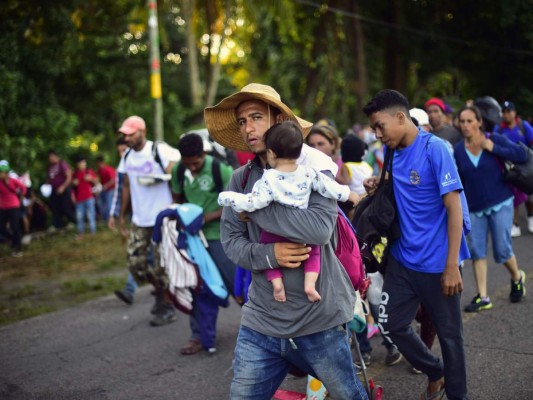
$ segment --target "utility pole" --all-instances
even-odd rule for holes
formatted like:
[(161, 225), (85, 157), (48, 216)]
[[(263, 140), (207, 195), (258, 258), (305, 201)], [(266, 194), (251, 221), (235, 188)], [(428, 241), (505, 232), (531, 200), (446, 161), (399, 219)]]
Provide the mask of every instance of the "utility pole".
[(164, 140), (163, 123), (162, 87), (161, 82), (160, 62), (159, 43), (158, 16), (157, 9), (157, 0), (147, 0), (147, 3), (149, 14), (148, 24), (149, 28), (150, 52), (150, 72), (151, 96), (154, 100), (154, 124), (155, 140)]

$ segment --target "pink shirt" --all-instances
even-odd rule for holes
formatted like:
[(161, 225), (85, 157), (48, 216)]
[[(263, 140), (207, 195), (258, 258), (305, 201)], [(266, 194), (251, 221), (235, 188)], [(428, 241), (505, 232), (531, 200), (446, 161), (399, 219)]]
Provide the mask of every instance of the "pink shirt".
[(0, 180), (0, 209), (11, 209), (20, 207), (20, 201), (18, 193), (22, 195), (26, 195), (26, 187), (19, 180), (9, 177), (8, 177), (7, 181), (3, 180)]

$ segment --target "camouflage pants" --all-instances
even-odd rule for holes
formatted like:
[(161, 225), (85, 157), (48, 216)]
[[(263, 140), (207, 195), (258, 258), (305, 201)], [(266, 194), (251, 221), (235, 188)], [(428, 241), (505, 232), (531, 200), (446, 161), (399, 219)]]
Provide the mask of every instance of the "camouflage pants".
[(133, 224), (131, 224), (127, 246), (127, 260), (128, 268), (137, 283), (141, 283), (147, 281), (149, 276), (161, 279), (164, 283), (166, 281), (166, 277), (164, 269), (160, 267), (160, 263), (159, 246), (153, 246), (153, 267), (150, 267), (147, 261), (147, 255), (150, 248), (152, 235), (153, 231), (153, 227), (139, 227)]

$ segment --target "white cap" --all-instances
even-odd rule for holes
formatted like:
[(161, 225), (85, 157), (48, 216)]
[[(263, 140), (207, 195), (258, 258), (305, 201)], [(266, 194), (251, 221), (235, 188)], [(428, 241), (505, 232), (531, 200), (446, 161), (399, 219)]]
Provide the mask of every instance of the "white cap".
[(427, 113), (423, 109), (417, 108), (413, 108), (409, 110), (409, 112), (410, 116), (418, 121), (419, 126), (425, 125), (429, 125), (429, 118)]

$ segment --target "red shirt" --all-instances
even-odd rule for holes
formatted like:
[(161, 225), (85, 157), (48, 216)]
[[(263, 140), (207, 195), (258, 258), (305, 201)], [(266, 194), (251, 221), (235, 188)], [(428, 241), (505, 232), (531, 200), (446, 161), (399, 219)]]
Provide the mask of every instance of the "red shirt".
[[(99, 168), (97, 172), (100, 179), (100, 183), (104, 186), (111, 180), (115, 180), (116, 176), (116, 172), (114, 168), (108, 165), (104, 164), (101, 168)], [(111, 190), (115, 188), (115, 183), (112, 184), (112, 185), (105, 189), (105, 191)]]
[(26, 194), (26, 187), (19, 180), (9, 177), (8, 176), (7, 181), (3, 180), (0, 180), (0, 209), (10, 209), (19, 208), (21, 204), (20, 205), (19, 192), (22, 196)]
[(73, 180), (76, 179), (78, 180), (78, 184), (74, 186), (74, 193), (77, 204), (78, 203), (85, 201), (93, 197), (92, 188), (94, 183), (89, 182), (84, 179), (85, 176), (88, 175), (96, 179), (96, 174), (90, 169), (80, 170), (76, 169), (73, 174)]

